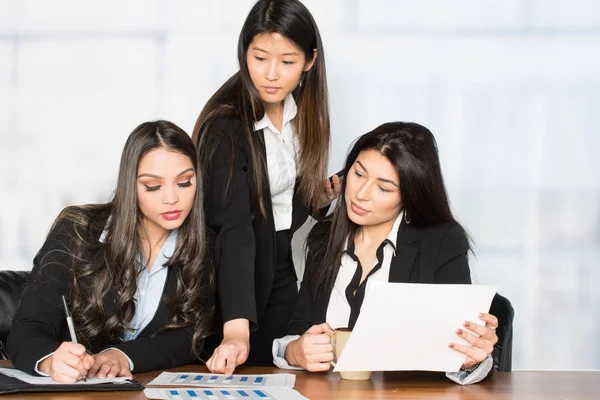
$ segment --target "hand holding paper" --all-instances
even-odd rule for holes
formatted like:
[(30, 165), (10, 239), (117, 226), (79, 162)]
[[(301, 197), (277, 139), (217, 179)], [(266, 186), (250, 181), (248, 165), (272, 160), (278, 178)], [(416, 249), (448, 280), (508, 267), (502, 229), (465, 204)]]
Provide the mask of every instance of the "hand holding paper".
[[(464, 321), (478, 321), (480, 312), (488, 310), (496, 290), (494, 286), (474, 285), (415, 284), (369, 282), (359, 318), (334, 371), (357, 371), (420, 370), (449, 372), (458, 371), (466, 359), (465, 355), (448, 347), (449, 342), (457, 342), (456, 329), (462, 325)], [(463, 341), (462, 345), (469, 346), (468, 341)]]
[[(471, 368), (484, 360), (488, 355), (492, 353), (494, 346), (498, 341), (495, 329), (498, 327), (498, 319), (493, 315), (486, 313), (480, 313), (479, 319), (485, 322), (484, 326), (468, 321), (463, 322), (464, 329), (457, 328), (457, 335), (467, 341), (471, 345), (463, 345), (456, 343), (450, 343), (449, 347), (468, 356), (462, 366), (464, 368)], [(474, 333), (467, 332), (465, 329), (469, 330)]]

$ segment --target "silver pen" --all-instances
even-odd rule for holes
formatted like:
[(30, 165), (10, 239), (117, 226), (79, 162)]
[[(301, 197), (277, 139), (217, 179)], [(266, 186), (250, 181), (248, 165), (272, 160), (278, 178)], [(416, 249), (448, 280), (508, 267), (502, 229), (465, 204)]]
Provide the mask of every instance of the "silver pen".
[[(61, 295), (65, 311), (67, 323), (72, 343), (78, 343), (77, 337), (75, 331), (74, 325), (71, 313), (67, 305), (66, 299), (64, 295)], [(87, 382), (87, 374), (84, 374), (83, 378), (82, 378), (84, 382)]]

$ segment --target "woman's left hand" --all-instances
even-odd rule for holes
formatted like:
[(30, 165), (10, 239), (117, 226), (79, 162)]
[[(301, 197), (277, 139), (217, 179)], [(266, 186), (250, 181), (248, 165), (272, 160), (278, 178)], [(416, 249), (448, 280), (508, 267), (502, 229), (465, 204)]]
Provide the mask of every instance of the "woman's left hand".
[[(483, 326), (466, 320), (463, 324), (465, 329), (457, 329), (456, 334), (460, 337), (464, 339), (472, 345), (472, 347), (455, 343), (450, 343), (449, 347), (468, 356), (462, 366), (464, 368), (470, 368), (483, 361), (494, 351), (494, 345), (498, 342), (498, 338), (496, 334), (496, 329), (498, 326), (498, 318), (488, 313), (479, 313), (479, 318), (487, 324)], [(466, 329), (471, 331), (470, 333)]]
[(88, 377), (96, 377), (101, 379), (106, 378), (113, 378), (119, 376), (132, 378), (129, 362), (124, 353), (115, 349), (111, 349), (107, 351), (93, 355), (94, 363), (88, 372)]
[(320, 203), (320, 208), (326, 207), (326, 206), (330, 205), (333, 200), (337, 199), (341, 191), (341, 183), (340, 178), (335, 174), (331, 179), (327, 179), (324, 181), (325, 191), (322, 195)]

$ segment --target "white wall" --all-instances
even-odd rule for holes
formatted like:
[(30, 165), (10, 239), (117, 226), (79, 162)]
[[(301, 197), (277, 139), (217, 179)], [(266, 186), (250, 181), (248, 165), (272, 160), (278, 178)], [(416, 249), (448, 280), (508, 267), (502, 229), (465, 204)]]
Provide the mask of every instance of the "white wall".
[[(476, 282), (497, 284), (516, 306), (514, 368), (600, 369), (600, 268), (600, 161), (596, 154), (600, 144), (597, 128), (600, 124), (600, 3), (590, 0), (421, 0), (305, 0), (321, 28), (328, 66), (333, 136), (330, 172), (339, 170), (349, 143), (357, 136), (390, 119), (420, 122), (430, 128), (438, 139), (444, 171), (454, 210), (477, 242), (471, 268)], [(190, 133), (198, 112), (215, 89), (237, 69), (235, 54), (237, 36), (252, 0), (153, 0), (0, 0), (0, 211), (0, 269), (28, 269), (55, 215), (67, 204), (106, 201), (114, 185), (121, 148), (132, 129), (145, 119), (171, 119)]]

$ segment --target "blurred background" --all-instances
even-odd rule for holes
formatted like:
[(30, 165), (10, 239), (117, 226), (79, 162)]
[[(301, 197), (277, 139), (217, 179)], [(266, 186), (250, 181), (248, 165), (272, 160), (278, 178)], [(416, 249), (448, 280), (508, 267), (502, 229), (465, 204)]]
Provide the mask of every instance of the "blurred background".
[[(475, 239), (475, 257), (470, 258), (474, 283), (495, 284), (516, 308), (513, 367), (517, 369), (600, 369), (600, 134), (600, 3), (593, 0), (419, 0), (305, 0), (320, 28), (326, 52), (333, 136), (330, 172), (339, 171), (351, 140), (382, 123), (393, 120), (416, 121), (430, 128), (437, 137), (443, 169), (455, 214)], [(196, 117), (207, 99), (237, 68), (236, 39), (253, 0), (0, 0), (0, 269), (28, 269), (55, 216), (65, 205), (107, 201), (115, 184), (120, 152), (127, 136), (141, 121), (169, 118), (191, 134)]]

